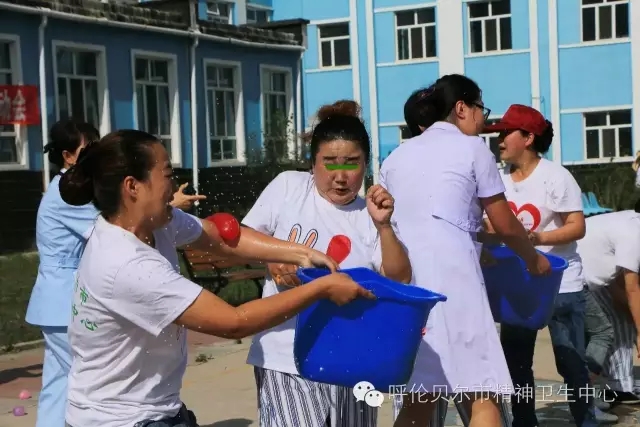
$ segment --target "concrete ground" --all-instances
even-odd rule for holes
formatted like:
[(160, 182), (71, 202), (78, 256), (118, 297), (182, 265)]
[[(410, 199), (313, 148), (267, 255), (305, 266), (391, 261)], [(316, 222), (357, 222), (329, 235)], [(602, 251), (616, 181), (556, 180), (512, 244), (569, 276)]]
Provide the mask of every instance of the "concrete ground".
[[(197, 415), (201, 427), (257, 427), (256, 394), (252, 368), (245, 363), (250, 338), (240, 343), (221, 340), (190, 332), (190, 362), (183, 382), (182, 395), (184, 401)], [(40, 384), (42, 349), (36, 349), (13, 355), (0, 356), (0, 427), (33, 427), (36, 419), (37, 394)], [(563, 427), (573, 424), (568, 411), (566, 400), (559, 391), (560, 378), (556, 372), (548, 333), (545, 329), (540, 333), (537, 343), (534, 368), (537, 380), (538, 404), (538, 414), (542, 426), (553, 427)], [(619, 406), (614, 411), (620, 418), (619, 427), (640, 426), (640, 406)], [(392, 427), (392, 414), (390, 401), (386, 399), (381, 409), (378, 426), (383, 427)], [(460, 426), (461, 424), (453, 407), (447, 417), (447, 426)], [(34, 395), (30, 400), (22, 401), (17, 398), (21, 389), (28, 389)], [(24, 406), (27, 414), (21, 417), (14, 417), (11, 410), (18, 405)]]

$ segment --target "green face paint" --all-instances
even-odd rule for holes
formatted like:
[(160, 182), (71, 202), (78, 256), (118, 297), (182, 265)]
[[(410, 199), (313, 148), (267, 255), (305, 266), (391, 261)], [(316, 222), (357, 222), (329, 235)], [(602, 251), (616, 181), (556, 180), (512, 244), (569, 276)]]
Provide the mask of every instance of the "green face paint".
[(358, 164), (325, 164), (326, 169), (330, 171), (341, 170), (355, 170), (359, 169), (360, 165)]

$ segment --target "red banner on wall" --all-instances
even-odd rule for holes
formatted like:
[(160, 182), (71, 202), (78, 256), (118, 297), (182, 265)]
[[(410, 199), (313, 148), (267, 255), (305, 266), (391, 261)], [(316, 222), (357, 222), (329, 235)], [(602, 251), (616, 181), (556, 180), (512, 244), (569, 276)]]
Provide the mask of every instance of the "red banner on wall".
[(38, 90), (37, 86), (27, 85), (0, 85), (0, 125), (6, 125), (10, 124), (19, 125), (32, 125), (40, 123), (40, 114), (38, 100)]

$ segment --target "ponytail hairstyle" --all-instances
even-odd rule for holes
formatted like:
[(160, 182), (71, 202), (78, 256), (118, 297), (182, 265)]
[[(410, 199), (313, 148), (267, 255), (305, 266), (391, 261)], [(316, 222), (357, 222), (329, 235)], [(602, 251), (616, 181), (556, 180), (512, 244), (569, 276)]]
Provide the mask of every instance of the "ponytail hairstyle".
[(481, 99), (482, 92), (476, 82), (465, 76), (457, 74), (450, 74), (440, 78), (429, 87), (420, 89), (413, 92), (405, 103), (404, 110), (405, 121), (412, 137), (420, 135), (423, 130), (428, 128), (438, 121), (446, 121), (450, 116), (457, 102), (461, 101), (470, 107)]
[(162, 144), (155, 136), (139, 130), (120, 130), (108, 134), (100, 140), (90, 144), (80, 152), (77, 162), (60, 179), (59, 186), (61, 197), (68, 204), (75, 206), (81, 206), (92, 202), (105, 218), (110, 218), (119, 211), (122, 201), (121, 185), (126, 177), (131, 176), (140, 181), (146, 181), (155, 163), (155, 158), (152, 148), (154, 144)]
[(44, 148), (44, 153), (48, 155), (49, 162), (55, 165), (61, 170), (64, 166), (65, 162), (63, 152), (75, 153), (84, 141), (88, 144), (99, 140), (99, 133), (91, 124), (82, 122), (72, 119), (67, 119), (56, 122), (51, 128), (49, 132), (49, 141)]
[(364, 154), (365, 162), (368, 163), (370, 157), (371, 147), (370, 138), (363, 121), (361, 117), (361, 107), (357, 102), (350, 100), (341, 100), (331, 104), (325, 105), (321, 107), (316, 114), (317, 123), (311, 131), (302, 135), (303, 141), (310, 144), (311, 163), (314, 165), (321, 144), (338, 140), (342, 140), (351, 141), (357, 144), (362, 150)]

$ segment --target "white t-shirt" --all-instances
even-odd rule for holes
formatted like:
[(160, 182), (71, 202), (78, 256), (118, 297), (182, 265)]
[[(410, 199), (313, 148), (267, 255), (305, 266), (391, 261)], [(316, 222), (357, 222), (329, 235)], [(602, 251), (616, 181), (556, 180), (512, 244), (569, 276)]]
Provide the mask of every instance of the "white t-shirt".
[[(294, 241), (328, 254), (341, 263), (339, 268), (365, 267), (379, 271), (381, 263), (381, 254), (377, 231), (368, 213), (365, 200), (359, 197), (347, 206), (336, 206), (322, 197), (316, 188), (313, 175), (305, 172), (288, 171), (280, 174), (268, 185), (244, 219), (243, 224), (256, 230), (283, 240)], [(282, 324), (255, 336), (246, 363), (259, 367), (291, 374), (298, 374), (293, 355), (293, 345), (295, 333), (296, 316)], [(290, 288), (277, 286), (271, 277), (266, 277), (263, 293), (263, 298), (273, 295)], [(343, 250), (334, 252), (335, 247)]]
[[(511, 177), (509, 164), (505, 165), (500, 171), (506, 190), (505, 195), (513, 211), (528, 231), (545, 232), (555, 230), (563, 226), (561, 214), (583, 210), (581, 190), (575, 179), (567, 169), (558, 164), (542, 158), (532, 173), (524, 181), (514, 182)], [(573, 242), (565, 245), (547, 246), (537, 246), (538, 250), (564, 258), (569, 264), (563, 275), (560, 293), (576, 292), (583, 289), (583, 278), (581, 260), (577, 252), (577, 243)]]
[(75, 288), (71, 322), (68, 333), (74, 358), (69, 377), (66, 419), (71, 426), (129, 427), (144, 419), (156, 420), (176, 415), (182, 405), (179, 393), (187, 361), (186, 330), (173, 323), (196, 299), (203, 288), (180, 275), (176, 247), (193, 242), (202, 234), (202, 225), (199, 219), (174, 208), (173, 220), (165, 227), (154, 232), (155, 248), (144, 243), (131, 233), (109, 223), (100, 216), (80, 262)]
[(585, 282), (589, 287), (606, 286), (613, 280), (622, 268), (635, 272), (640, 271), (640, 215), (631, 209), (626, 211), (616, 212), (593, 216), (586, 220), (587, 230), (584, 238), (578, 242), (578, 252), (582, 259)]

